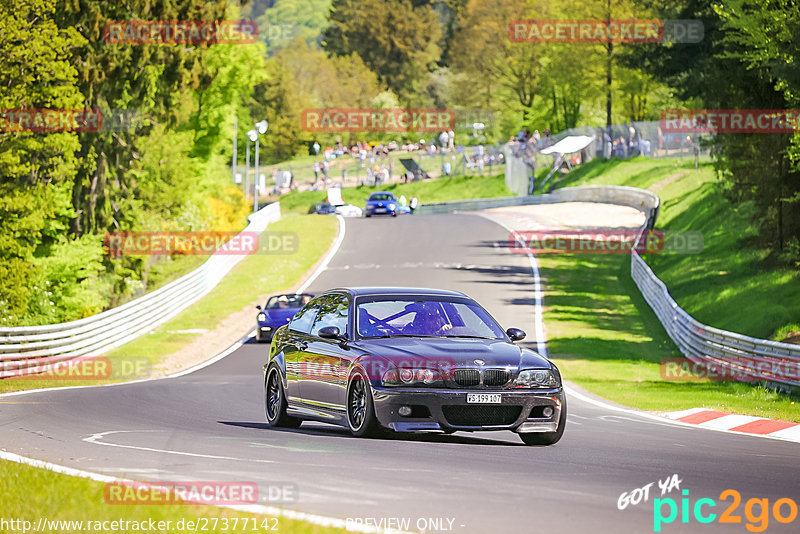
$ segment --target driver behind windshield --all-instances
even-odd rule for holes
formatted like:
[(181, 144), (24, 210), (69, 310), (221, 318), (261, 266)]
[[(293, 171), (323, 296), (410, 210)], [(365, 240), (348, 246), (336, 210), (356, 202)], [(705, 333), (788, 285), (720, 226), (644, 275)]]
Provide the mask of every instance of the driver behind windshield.
[(421, 335), (441, 335), (452, 328), (452, 324), (443, 317), (440, 310), (440, 306), (432, 302), (426, 302), (421, 304), (421, 309), (417, 311), (413, 320), (403, 329), (403, 333), (407, 333)]

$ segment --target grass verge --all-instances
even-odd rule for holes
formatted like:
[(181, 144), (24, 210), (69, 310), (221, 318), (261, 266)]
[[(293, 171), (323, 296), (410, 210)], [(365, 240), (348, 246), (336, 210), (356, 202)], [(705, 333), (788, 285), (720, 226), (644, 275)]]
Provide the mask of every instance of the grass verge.
[(623, 255), (551, 255), (538, 256), (547, 291), (545, 297), (546, 310), (544, 315), (550, 354), (561, 370), (564, 377), (597, 395), (621, 404), (648, 411), (674, 411), (696, 407), (704, 407), (727, 412), (800, 422), (800, 398), (784, 395), (745, 383), (708, 381), (687, 382), (669, 381), (661, 377), (660, 362), (666, 358), (678, 358), (682, 356), (670, 339), (630, 277), (630, 257)]
[[(204, 329), (213, 329), (221, 320), (251, 303), (256, 296), (288, 288), (295, 284), (322, 256), (329, 248), (338, 233), (338, 220), (334, 217), (288, 215), (269, 225), (267, 232), (294, 232), (298, 237), (298, 248), (295, 253), (279, 255), (251, 255), (236, 265), (217, 287), (192, 306), (150, 332), (106, 354), (114, 370), (115, 361), (120, 363), (120, 368), (127, 363), (153, 365), (157, 364), (164, 355), (173, 353), (192, 341), (198, 334), (191, 330)], [(5, 379), (0, 382), (0, 393), (29, 389), (84, 385), (95, 385), (120, 380), (64, 380), (27, 378), (23, 379)]]
[[(390, 191), (397, 196), (404, 195), (409, 199), (416, 196), (421, 204), (476, 198), (489, 198), (513, 195), (505, 186), (504, 175), (498, 176), (463, 176), (427, 181), (420, 181), (403, 184), (390, 184), (378, 186), (356, 186), (343, 188), (342, 195), (346, 202), (363, 208), (368, 197), (374, 191)], [(313, 204), (324, 201), (327, 195), (326, 191), (309, 191), (299, 192), (293, 191), (280, 198), (281, 206), (283, 213), (306, 213)]]
[[(325, 534), (345, 531), (340, 529), (319, 526), (286, 518), (271, 518), (212, 506), (194, 505), (110, 505), (104, 502), (104, 483), (66, 475), (8, 461), (0, 461), (0, 508), (3, 512), (3, 521), (19, 520), (31, 522), (28, 531), (35, 529), (40, 518), (44, 516), (49, 522), (64, 521), (83, 521), (82, 529), (73, 524), (42, 524), (41, 532), (76, 532), (87, 531), (146, 532), (151, 519), (157, 526), (159, 521), (171, 521), (170, 528), (156, 529), (161, 532), (193, 531), (195, 528), (177, 528), (177, 521), (193, 521), (201, 531), (231, 533), (235, 520), (239, 519), (239, 532), (246, 519), (249, 531), (258, 530), (302, 534)], [(141, 523), (143, 528), (135, 528), (129, 523), (127, 528), (86, 528), (89, 521), (94, 522), (126, 521)], [(18, 528), (8, 524), (9, 531), (23, 531), (22, 526)], [(251, 528), (255, 523), (259, 529)], [(227, 522), (229, 528), (223, 528)]]

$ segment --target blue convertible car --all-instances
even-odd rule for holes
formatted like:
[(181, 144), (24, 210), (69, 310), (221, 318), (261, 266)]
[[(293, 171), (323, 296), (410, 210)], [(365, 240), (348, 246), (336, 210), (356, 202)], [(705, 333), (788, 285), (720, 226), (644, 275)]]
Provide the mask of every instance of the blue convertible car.
[(270, 298), (264, 308), (259, 305), (255, 307), (259, 310), (257, 318), (256, 336), (256, 340), (260, 342), (265, 341), (271, 341), (275, 331), (281, 326), (286, 325), (297, 312), (315, 296), (311, 294), (304, 293), (302, 294), (289, 294), (277, 295)]

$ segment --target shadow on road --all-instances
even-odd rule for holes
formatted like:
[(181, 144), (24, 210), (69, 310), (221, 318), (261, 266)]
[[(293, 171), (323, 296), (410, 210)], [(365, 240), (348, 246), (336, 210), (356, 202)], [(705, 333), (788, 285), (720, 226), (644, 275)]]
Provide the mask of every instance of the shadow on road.
[[(266, 423), (256, 422), (218, 421), (218, 423), (229, 426), (283, 433), (323, 437), (342, 437), (356, 439), (364, 439), (368, 441), (390, 442), (395, 441), (462, 444), (500, 446), (526, 446), (521, 442), (506, 441), (473, 436), (468, 432), (460, 432), (453, 434), (446, 434), (434, 432), (416, 433), (402, 433), (387, 431), (382, 432), (375, 438), (357, 438), (351, 435), (347, 429), (333, 425), (317, 424), (313, 422), (304, 422), (302, 427), (298, 429), (282, 428), (271, 428)], [(506, 437), (514, 437), (510, 431), (498, 433)]]

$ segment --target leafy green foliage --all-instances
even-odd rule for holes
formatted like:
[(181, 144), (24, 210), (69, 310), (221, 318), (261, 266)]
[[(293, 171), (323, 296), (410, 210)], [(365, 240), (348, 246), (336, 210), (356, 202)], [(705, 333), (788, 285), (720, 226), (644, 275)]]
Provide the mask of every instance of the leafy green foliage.
[(367, 66), (378, 75), (378, 79), (407, 102), (413, 102), (428, 72), (441, 53), (437, 44), (441, 31), (438, 16), (429, 2), (404, 0), (334, 0), (331, 10), (330, 25), (324, 34), (323, 46), (332, 54), (343, 55), (358, 54)]

